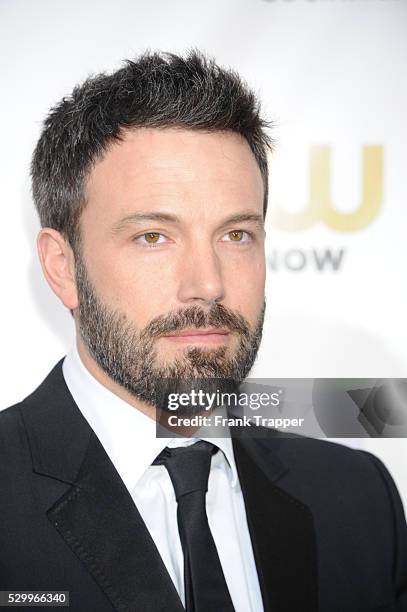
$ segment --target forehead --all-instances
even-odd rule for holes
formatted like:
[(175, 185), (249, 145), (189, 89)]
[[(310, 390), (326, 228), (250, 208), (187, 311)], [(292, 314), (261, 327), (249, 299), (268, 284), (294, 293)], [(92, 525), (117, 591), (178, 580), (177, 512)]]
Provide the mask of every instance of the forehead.
[(246, 140), (238, 134), (230, 132), (209, 132), (169, 128), (141, 128), (125, 132), (122, 140), (111, 145), (102, 159), (95, 164), (89, 176), (86, 189), (88, 205), (95, 207), (114, 217), (127, 211), (129, 206), (135, 209), (148, 205), (153, 208), (165, 204), (172, 208), (185, 206), (186, 199), (191, 204), (210, 206), (209, 197), (224, 205), (245, 201), (246, 206), (262, 207), (264, 188), (259, 166)]

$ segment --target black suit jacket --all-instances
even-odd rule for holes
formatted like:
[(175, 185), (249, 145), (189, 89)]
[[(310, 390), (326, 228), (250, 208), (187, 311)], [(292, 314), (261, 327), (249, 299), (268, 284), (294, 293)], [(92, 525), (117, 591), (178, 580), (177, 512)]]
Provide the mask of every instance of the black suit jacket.
[[(126, 488), (98, 439), (76, 406), (63, 378), (61, 360), (38, 389), (21, 403), (0, 412), (0, 590), (69, 590), (71, 612), (183, 612), (181, 602), (150, 535)], [(379, 460), (370, 454), (327, 442), (303, 438), (285, 438), (272, 431), (255, 429), (253, 437), (239, 437), (240, 430), (234, 430), (233, 446), (245, 503), (265, 612), (399, 612), (407, 610), (407, 544), (406, 525), (400, 498), (387, 471)]]

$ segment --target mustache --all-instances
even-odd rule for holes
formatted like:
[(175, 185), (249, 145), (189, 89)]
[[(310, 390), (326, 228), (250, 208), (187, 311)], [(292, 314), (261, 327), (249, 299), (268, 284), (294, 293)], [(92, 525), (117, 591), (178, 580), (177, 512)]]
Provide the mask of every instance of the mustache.
[(196, 305), (192, 305), (177, 312), (159, 316), (153, 319), (143, 330), (143, 337), (155, 338), (174, 332), (182, 331), (191, 327), (200, 328), (205, 328), (209, 327), (226, 329), (233, 332), (237, 332), (247, 337), (250, 335), (250, 329), (248, 324), (244, 317), (239, 313), (234, 312), (220, 304), (213, 304), (210, 309), (206, 311)]

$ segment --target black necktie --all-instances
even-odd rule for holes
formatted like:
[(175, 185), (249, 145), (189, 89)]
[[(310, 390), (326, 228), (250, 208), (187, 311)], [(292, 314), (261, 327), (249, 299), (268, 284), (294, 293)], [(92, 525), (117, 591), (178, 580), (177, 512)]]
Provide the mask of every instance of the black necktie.
[(170, 476), (174, 489), (178, 505), (177, 514), (179, 533), (184, 556), (184, 575), (186, 612), (234, 612), (232, 601), (228, 590), (213, 537), (209, 527), (206, 511), (205, 501), (212, 454), (218, 450), (214, 445), (204, 441), (200, 441), (192, 445), (173, 448), (166, 447), (153, 463), (165, 466)]

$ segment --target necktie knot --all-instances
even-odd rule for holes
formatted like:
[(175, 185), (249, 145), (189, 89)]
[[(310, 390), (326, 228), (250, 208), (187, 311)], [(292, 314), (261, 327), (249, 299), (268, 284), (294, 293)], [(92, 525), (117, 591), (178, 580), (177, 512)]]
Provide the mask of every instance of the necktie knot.
[(207, 490), (212, 455), (218, 450), (214, 445), (208, 442), (201, 440), (191, 445), (171, 448), (167, 447), (160, 453), (153, 463), (155, 465), (164, 465), (169, 473), (174, 489), (177, 501), (182, 497), (194, 492), (201, 492), (205, 494)]

